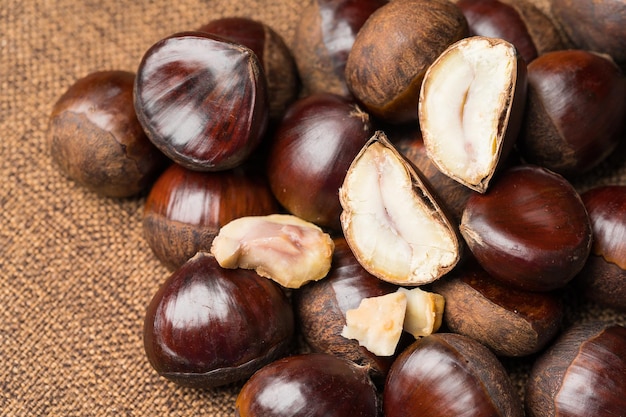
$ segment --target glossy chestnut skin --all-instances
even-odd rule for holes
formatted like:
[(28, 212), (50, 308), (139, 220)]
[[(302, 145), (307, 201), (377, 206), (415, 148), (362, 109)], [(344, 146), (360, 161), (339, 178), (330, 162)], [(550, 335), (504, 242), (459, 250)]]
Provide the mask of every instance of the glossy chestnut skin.
[(344, 96), (351, 96), (345, 80), (345, 65), (356, 35), (369, 16), (376, 10), (387, 2), (387, 0), (315, 0), (307, 7), (303, 11), (295, 32), (293, 44), (293, 52), (306, 95), (321, 92), (328, 92)]
[(130, 197), (146, 190), (165, 167), (168, 159), (149, 141), (137, 119), (133, 104), (133, 89), (135, 74), (127, 71), (112, 70), (94, 72), (74, 82), (55, 103), (50, 116), (47, 134), (47, 139), (52, 159), (65, 175), (98, 194), (110, 197)]
[(235, 407), (236, 415), (240, 417), (334, 417), (353, 416), (374, 417), (379, 416), (379, 406), (376, 390), (364, 369), (347, 360), (323, 353), (309, 353), (282, 358), (260, 369), (245, 383), (236, 400)]
[(202, 172), (189, 170), (177, 164), (172, 164), (155, 182), (145, 201), (142, 221), (144, 236), (154, 254), (169, 270), (175, 270), (199, 251), (209, 251), (212, 242), (221, 227), (237, 217), (272, 214), (277, 212), (279, 208), (264, 177), (253, 170), (242, 167), (216, 172)]
[(478, 263), (493, 277), (508, 285), (527, 291), (548, 291), (563, 287), (582, 269), (590, 252), (592, 240), (591, 224), (585, 207), (578, 193), (564, 177), (544, 168), (529, 164), (512, 167), (501, 173), (486, 194), (473, 194), (467, 202), (460, 225), (460, 231)]
[(528, 417), (550, 417), (617, 416), (622, 415), (626, 409), (626, 361), (624, 357), (626, 350), (626, 328), (617, 324), (612, 325), (597, 320), (573, 325), (561, 335), (557, 341), (534, 362), (526, 387), (525, 404)]
[(469, 337), (452, 333), (435, 333), (417, 340), (400, 354), (390, 369), (383, 394), (383, 408), (385, 417), (414, 417), (423, 416), (440, 417), (463, 416), (496, 416), (523, 417), (523, 410), (520, 398), (503, 366), (489, 349)]
[(282, 37), (271, 27), (266, 23), (245, 17), (238, 16), (219, 18), (212, 20), (200, 27), (198, 31), (211, 33), (228, 39), (241, 44), (251, 49), (256, 55), (259, 60), (266, 78), (269, 101), (270, 120), (276, 121), (280, 119), (289, 105), (297, 98), (299, 91), (299, 76), (293, 55)]
[(580, 194), (590, 217), (594, 238), (591, 253), (584, 268), (575, 278), (576, 283), (582, 294), (601, 305), (626, 311), (626, 185), (599, 185)]
[(358, 341), (340, 336), (346, 323), (346, 311), (357, 308), (363, 298), (380, 296), (394, 292), (398, 289), (398, 286), (383, 281), (368, 273), (357, 261), (343, 237), (334, 238), (335, 247), (330, 271), (324, 279), (307, 285), (293, 292), (294, 307), (299, 328), (306, 343), (313, 351), (331, 354), (351, 361), (367, 368), (370, 375), (376, 384), (383, 381), (394, 358), (377, 356), (368, 351), (365, 347), (359, 346)]
[(162, 285), (153, 297), (147, 309), (144, 325), (144, 347), (149, 362), (160, 375), (180, 385), (203, 388), (220, 386), (247, 378), (261, 367), (286, 354), (292, 346), (294, 331), (294, 317), (290, 302), (279, 286), (249, 270), (223, 269), (211, 255), (200, 253), (176, 270)]
[(564, 316), (563, 306), (557, 295), (552, 293), (532, 293), (507, 286), (492, 278), (474, 260), (468, 259), (463, 265), (433, 284), (433, 290), (445, 297), (444, 322), (450, 331), (468, 336), (488, 347), (498, 356), (513, 357), (527, 356), (543, 349), (558, 333)]
[(352, 161), (373, 133), (369, 116), (353, 100), (331, 93), (317, 93), (298, 100), (290, 107), (279, 125), (270, 145), (267, 164), (267, 175), (270, 186), (279, 203), (291, 213), (320, 226), (340, 230), (340, 220), (341, 206), (339, 201), (338, 190)]
[(174, 161), (190, 169), (202, 171), (211, 171), (227, 169), (240, 165), (259, 144), (267, 129), (269, 114), (267, 84), (260, 61), (252, 50), (242, 45), (205, 32), (184, 32), (172, 35), (157, 42), (146, 51), (138, 68), (134, 91), (134, 105), (139, 120), (151, 141), (164, 153)]
[(579, 50), (562, 50), (543, 54), (528, 65), (528, 89), (525, 119), (517, 143), (519, 151), (527, 162), (543, 166), (569, 178), (584, 174), (604, 160), (615, 150), (622, 138), (626, 108), (626, 78), (611, 59), (589, 51)]

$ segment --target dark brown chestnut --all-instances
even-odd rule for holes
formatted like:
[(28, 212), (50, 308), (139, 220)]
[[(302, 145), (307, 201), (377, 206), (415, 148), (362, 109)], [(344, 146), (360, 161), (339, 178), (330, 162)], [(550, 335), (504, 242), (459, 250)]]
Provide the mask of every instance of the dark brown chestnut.
[(318, 93), (300, 99), (289, 108), (271, 141), (268, 157), (267, 175), (271, 189), (279, 202), (291, 213), (315, 224), (340, 230), (339, 218), (341, 211), (338, 192), (352, 161), (373, 133), (369, 115), (365, 112), (351, 99), (331, 93)]
[(370, 375), (375, 382), (382, 382), (394, 357), (381, 357), (373, 354), (355, 340), (346, 338), (341, 335), (343, 328), (346, 324), (346, 311), (356, 309), (364, 298), (380, 296), (397, 291), (398, 286), (383, 281), (368, 273), (358, 262), (343, 237), (334, 239), (335, 247), (330, 271), (324, 279), (304, 286), (293, 293), (294, 306), (300, 331), (306, 343), (313, 351), (327, 353), (350, 360), (367, 368)]
[(264, 177), (243, 167), (217, 172), (200, 172), (187, 169), (177, 164), (172, 164), (155, 182), (145, 201), (143, 215), (143, 229), (145, 238), (156, 257), (170, 270), (175, 270), (199, 251), (209, 251), (213, 240), (221, 227), (238, 217), (270, 214), (278, 212), (278, 205)]
[(223, 269), (211, 255), (200, 252), (177, 270), (165, 281), (153, 297), (147, 309), (144, 325), (144, 347), (149, 362), (160, 375), (180, 385), (203, 388), (220, 386), (247, 378), (263, 366), (287, 354), (292, 345), (294, 333), (294, 319), (292, 307), (286, 295), (278, 285), (252, 271)]
[(402, 1), (391, 1), (373, 12), (358, 32), (346, 63), (346, 82), (350, 90), (359, 102), (373, 115), (386, 121), (395, 123), (412, 122), (417, 120), (417, 106), (420, 89), (425, 72), (430, 65), (448, 46), (469, 34), (466, 20), (459, 8), (449, 0), (404, 0)]
[(275, 121), (280, 119), (289, 105), (297, 98), (299, 91), (299, 75), (293, 55), (282, 37), (271, 27), (266, 23), (246, 17), (237, 16), (218, 18), (210, 21), (197, 30), (221, 36), (248, 47), (255, 53), (261, 64), (267, 83), (270, 119)]
[(436, 333), (417, 340), (400, 354), (390, 368), (383, 394), (383, 407), (385, 417), (416, 417), (423, 416), (440, 417), (463, 416), (492, 416), (523, 417), (523, 409), (521, 401), (503, 365), (489, 349), (469, 337), (451, 333)]
[(485, 194), (474, 193), (466, 204), (459, 229), (474, 256), (478, 262), (490, 275), (504, 283), (523, 290), (536, 291), (548, 291), (563, 287), (582, 269), (590, 252), (592, 240), (591, 224), (587, 212), (579, 194), (565, 178), (547, 169), (533, 165), (521, 165), (505, 169)]
[(525, 392), (525, 404), (528, 417), (555, 417), (622, 416), (626, 409), (626, 360), (624, 356), (626, 349), (626, 328), (617, 324), (611, 324), (598, 321), (592, 321), (573, 325), (561, 335), (554, 344), (535, 361), (530, 373)]
[(112, 70), (94, 72), (74, 82), (57, 101), (54, 105), (50, 116), (47, 134), (47, 139), (52, 159), (61, 171), (69, 178), (99, 194), (111, 197), (127, 197), (135, 195), (147, 189), (167, 164), (167, 159), (149, 140), (137, 119), (133, 105), (133, 89), (135, 74), (127, 71)]
[(246, 382), (238, 395), (235, 404), (236, 415), (240, 417), (341, 417), (348, 416), (371, 417), (379, 416), (379, 403), (376, 389), (369, 378), (365, 369), (347, 360), (323, 353), (311, 353), (291, 356), (280, 359), (260, 369)]
[(607, 306), (626, 311), (626, 185), (599, 185), (584, 192), (581, 196), (590, 217), (593, 233), (593, 243), (590, 255), (582, 271), (577, 275), (575, 279), (582, 294), (601, 305)]
[(261, 64), (255, 53), (245, 46), (205, 32), (184, 32), (172, 35), (157, 42), (146, 51), (138, 68), (134, 91), (134, 103), (138, 118), (151, 141), (164, 153), (176, 162), (190, 169), (205, 171), (211, 171), (227, 169), (240, 165), (259, 144), (267, 129), (269, 114), (267, 84)]
[(503, 284), (492, 278), (474, 260), (466, 260), (462, 267), (456, 269), (450, 274), (433, 283), (433, 290), (445, 297), (444, 322), (450, 331), (468, 336), (488, 347), (498, 356), (515, 357), (527, 356), (543, 349), (559, 333), (564, 313), (563, 306), (556, 294), (546, 292), (542, 293), (533, 293), (517, 289)]
[(543, 166), (569, 178), (583, 174), (607, 158), (616, 148), (621, 141), (626, 109), (626, 78), (609, 57), (582, 50), (562, 50), (543, 54), (528, 65), (528, 88), (525, 119), (517, 143), (520, 153), (527, 162)]
[(320, 92), (329, 92), (345, 96), (351, 95), (345, 80), (345, 65), (356, 35), (364, 23), (375, 10), (385, 4), (388, 0), (315, 0), (309, 6), (305, 7), (297, 25), (292, 48), (305, 93), (308, 95)]

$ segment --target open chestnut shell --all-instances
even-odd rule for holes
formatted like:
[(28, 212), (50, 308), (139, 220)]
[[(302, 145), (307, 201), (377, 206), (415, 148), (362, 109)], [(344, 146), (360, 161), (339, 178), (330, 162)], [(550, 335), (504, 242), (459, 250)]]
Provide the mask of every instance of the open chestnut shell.
[(149, 362), (160, 375), (183, 386), (200, 387), (216, 387), (247, 378), (260, 368), (286, 354), (292, 345), (294, 333), (294, 317), (290, 302), (285, 294), (278, 285), (252, 271), (239, 269), (235, 270), (221, 268), (213, 256), (200, 252), (177, 270), (166, 280), (153, 297), (147, 309), (144, 325), (144, 347)]

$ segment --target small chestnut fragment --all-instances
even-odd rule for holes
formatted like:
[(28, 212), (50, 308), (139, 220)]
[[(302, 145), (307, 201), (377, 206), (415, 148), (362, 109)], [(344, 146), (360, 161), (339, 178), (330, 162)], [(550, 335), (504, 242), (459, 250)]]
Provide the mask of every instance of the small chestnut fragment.
[(374, 417), (379, 416), (379, 402), (376, 390), (365, 369), (347, 360), (323, 353), (310, 353), (291, 356), (280, 359), (260, 369), (245, 383), (238, 395), (235, 404), (236, 415), (240, 417), (343, 417), (347, 416)]
[(419, 101), (419, 121), (427, 153), (439, 170), (464, 185), (480, 193), (486, 191), (496, 171), (506, 160), (512, 149), (520, 129), (526, 97), (526, 65), (514, 46), (508, 42), (500, 39), (473, 36), (454, 43), (441, 54), (427, 70), (421, 89)]
[(544, 168), (528, 164), (511, 167), (502, 172), (486, 194), (473, 194), (467, 202), (459, 229), (474, 256), (480, 265), (493, 277), (504, 283), (523, 290), (536, 291), (548, 291), (563, 287), (582, 269), (590, 252), (592, 240), (591, 224), (583, 202), (574, 187), (562, 176)]
[(466, 336), (450, 333), (436, 333), (417, 340), (400, 354), (390, 368), (383, 394), (384, 417), (413, 417), (492, 416), (523, 417), (523, 408), (520, 399), (504, 367), (490, 350), (476, 341)]
[(164, 153), (174, 161), (190, 169), (202, 171), (224, 170), (240, 165), (259, 144), (266, 131), (269, 115), (267, 84), (262, 67), (255, 53), (245, 46), (205, 32), (185, 32), (172, 35), (157, 42), (146, 51), (138, 68), (134, 92), (134, 103), (138, 118), (151, 141)]
[(395, 284), (412, 286), (425, 284), (435, 280), (452, 269), (460, 259), (461, 247), (457, 231), (416, 169), (390, 143), (383, 132), (378, 131), (365, 145), (352, 163), (339, 192), (342, 207), (341, 222), (345, 238), (356, 258), (367, 271), (381, 279)]
[(374, 11), (358, 32), (346, 63), (346, 82), (350, 90), (360, 103), (373, 115), (383, 120), (393, 123), (416, 122), (418, 98), (422, 81), (427, 69), (448, 46), (468, 35), (468, 28), (466, 20), (459, 8), (449, 0), (404, 0), (391, 1)]
[(528, 417), (554, 417), (623, 416), (626, 409), (626, 360), (624, 356), (626, 349), (626, 328), (617, 324), (611, 324), (598, 321), (574, 324), (560, 336), (555, 343), (536, 360), (531, 370), (526, 387), (525, 404)]
[(247, 378), (260, 368), (286, 354), (291, 347), (295, 330), (293, 313), (290, 302), (280, 287), (252, 271), (222, 269), (211, 255), (200, 252), (172, 274), (154, 295), (147, 309), (144, 326), (144, 346), (149, 362), (160, 375), (180, 385), (203, 388), (220, 386)]
[(581, 196), (589, 215), (593, 232), (593, 243), (590, 255), (583, 269), (575, 278), (576, 283), (582, 294), (601, 305), (607, 306), (626, 311), (626, 185), (606, 185), (597, 186), (586, 191)]
[(152, 187), (144, 205), (142, 226), (145, 238), (156, 257), (170, 270), (174, 271), (199, 251), (209, 251), (213, 240), (223, 225), (238, 217), (272, 214), (278, 212), (278, 205), (266, 181), (252, 170), (242, 167), (224, 171), (208, 172), (193, 171), (173, 163), (157, 180)]
[(128, 197), (133, 196), (147, 189), (167, 164), (167, 159), (149, 140), (137, 119), (133, 105), (133, 89), (135, 74), (130, 72), (113, 70), (94, 72), (80, 79), (70, 86), (54, 105), (49, 120), (47, 139), (53, 161), (63, 173), (83, 186), (101, 195), (111, 197)]
[(236, 268), (253, 269), (260, 275), (273, 280), (287, 288), (298, 288), (311, 281), (317, 281), (325, 277), (330, 269), (334, 243), (330, 236), (317, 226), (292, 215), (284, 214), (274, 214), (265, 216), (248, 216), (235, 219), (222, 227), (211, 245), (211, 251), (222, 268)]

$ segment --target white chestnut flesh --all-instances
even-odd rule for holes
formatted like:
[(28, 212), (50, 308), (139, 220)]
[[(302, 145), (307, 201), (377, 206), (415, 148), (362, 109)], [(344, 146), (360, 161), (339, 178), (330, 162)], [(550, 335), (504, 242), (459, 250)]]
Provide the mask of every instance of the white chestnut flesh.
[(405, 316), (402, 328), (416, 338), (426, 336), (431, 334), (439, 329), (441, 325), (445, 303), (444, 297), (442, 295), (416, 288), (409, 289), (400, 287), (397, 292), (404, 293), (407, 299), (407, 303)]

